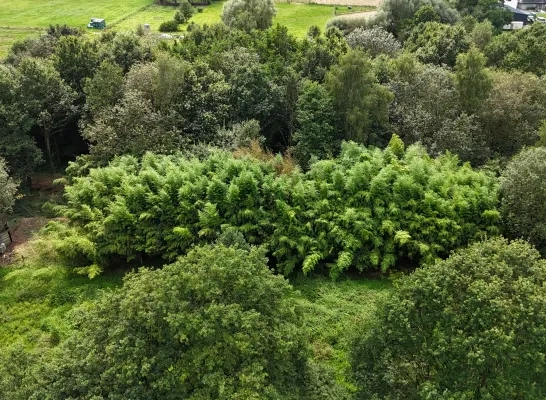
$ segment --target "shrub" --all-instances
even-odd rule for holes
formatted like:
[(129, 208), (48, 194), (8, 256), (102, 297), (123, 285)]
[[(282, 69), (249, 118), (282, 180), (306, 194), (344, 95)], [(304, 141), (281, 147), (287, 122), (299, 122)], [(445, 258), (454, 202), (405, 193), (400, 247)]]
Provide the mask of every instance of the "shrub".
[(359, 28), (364, 30), (366, 29), (370, 29), (374, 27), (374, 22), (370, 19), (366, 17), (352, 18), (354, 17), (349, 18), (341, 16), (328, 20), (327, 24), (327, 28), (333, 27), (337, 28), (345, 34), (348, 34)]
[(177, 11), (174, 18), (174, 22), (175, 20), (177, 24), (184, 24), (187, 20), (187, 19), (181, 11)]
[(254, 151), (239, 151), (239, 158), (217, 151), (202, 160), (146, 154), (140, 162), (134, 157), (120, 157), (105, 168), (91, 169), (88, 177), (74, 178), (65, 189), (66, 205), (56, 208), (93, 243), (101, 260), (123, 257), (129, 260), (141, 255), (171, 260), (184, 253), (193, 245), (214, 242), (225, 229), (234, 228), (243, 234), (249, 244), (266, 246), (275, 258), (278, 269), (286, 274), (301, 266), (306, 273), (325, 263), (333, 277), (348, 268), (389, 270), (400, 257), (409, 257), (422, 262), (431, 262), (455, 248), (485, 235), (497, 233), (496, 180), (485, 173), (473, 171), (469, 165), (459, 166), (456, 156), (446, 155), (433, 160), (423, 148), (416, 145), (404, 150), (402, 142), (397, 138), (387, 150), (367, 149), (354, 143), (344, 143), (339, 159), (316, 162), (306, 174), (287, 166), (282, 157)]
[(546, 261), (540, 259), (539, 253), (528, 244), (520, 241), (509, 244), (506, 240), (499, 238), (476, 244), (453, 254), (449, 259), (418, 270), (401, 282), (391, 298), (382, 305), (375, 326), (361, 327), (352, 346), (352, 367), (359, 392), (356, 399), (493, 399), (508, 398), (543, 399), (546, 395), (546, 364), (544, 354), (546, 343), (546, 297), (543, 289), (546, 282)]
[(105, 294), (95, 305), (80, 309), (73, 321), (78, 328), (57, 350), (57, 355), (43, 370), (44, 383), (37, 398), (62, 399), (70, 398), (171, 399), (298, 399), (297, 394), (305, 386), (307, 348), (291, 287), (282, 277), (271, 274), (263, 251), (255, 248), (249, 251), (220, 246), (195, 248), (187, 256), (160, 270), (143, 269), (126, 277), (122, 288)]
[(170, 20), (172, 21), (166, 21), (161, 23), (159, 27), (159, 31), (162, 32), (174, 32), (178, 31), (178, 28), (179, 22), (175, 20)]
[(357, 28), (347, 36), (347, 41), (350, 47), (360, 49), (369, 53), (373, 57), (377, 56), (381, 54), (386, 54), (390, 56), (394, 56), (401, 50), (401, 45), (392, 34), (381, 28), (377, 28), (367, 29)]
[(275, 5), (273, 0), (229, 0), (224, 4), (221, 17), (224, 24), (232, 28), (243, 30), (248, 32), (254, 29), (268, 29), (272, 24), (272, 20), (276, 13)]
[(524, 150), (513, 158), (508, 164), (501, 177), (501, 189), (502, 203), (501, 210), (505, 233), (511, 237), (526, 239), (537, 247), (546, 256), (546, 204), (544, 200), (546, 196), (546, 188), (544, 184), (546, 177), (546, 148), (531, 148)]
[(0, 218), (4, 214), (10, 212), (13, 205), (15, 201), (17, 193), (18, 183), (13, 180), (8, 174), (8, 168), (6, 163), (4, 159), (0, 156), (0, 188), (2, 188), (0, 191)]
[(195, 13), (195, 9), (190, 3), (188, 0), (182, 0), (180, 3), (179, 9), (179, 13), (181, 13), (184, 17), (186, 21), (190, 19), (194, 14)]

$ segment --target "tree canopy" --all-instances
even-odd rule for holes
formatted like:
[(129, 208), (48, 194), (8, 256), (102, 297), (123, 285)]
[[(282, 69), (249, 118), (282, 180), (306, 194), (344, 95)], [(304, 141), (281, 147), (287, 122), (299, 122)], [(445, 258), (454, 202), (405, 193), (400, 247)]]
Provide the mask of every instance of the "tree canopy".
[(391, 298), (382, 305), (375, 326), (361, 327), (352, 349), (353, 372), (359, 387), (358, 399), (382, 398), (395, 399), (457, 398), (515, 398), (538, 399), (544, 398), (546, 391), (544, 350), (546, 337), (546, 299), (543, 288), (546, 281), (546, 263), (534, 248), (522, 241), (509, 243), (503, 239), (492, 239), (456, 252), (446, 260), (417, 270), (410, 276), (402, 280)]

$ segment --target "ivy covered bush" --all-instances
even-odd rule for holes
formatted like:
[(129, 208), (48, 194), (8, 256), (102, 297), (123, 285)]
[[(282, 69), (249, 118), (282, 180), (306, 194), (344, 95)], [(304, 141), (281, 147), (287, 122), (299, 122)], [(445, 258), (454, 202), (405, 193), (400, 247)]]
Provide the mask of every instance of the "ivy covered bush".
[(457, 157), (448, 154), (437, 158), (430, 158), (418, 144), (405, 149), (400, 139), (395, 136), (386, 150), (366, 148), (351, 142), (344, 143), (339, 158), (317, 162), (305, 174), (298, 170), (280, 174), (277, 159), (262, 161), (245, 156), (237, 158), (227, 152), (214, 152), (204, 160), (147, 154), (140, 160), (127, 156), (116, 159), (109, 166), (90, 170), (87, 176), (72, 179), (65, 189), (66, 205), (56, 209), (94, 244), (97, 265), (106, 265), (121, 257), (128, 260), (145, 257), (157, 257), (170, 262), (194, 245), (214, 242), (227, 229), (240, 232), (250, 245), (265, 245), (281, 273), (288, 274), (300, 266), (306, 272), (325, 265), (333, 277), (348, 268), (389, 270), (402, 257), (428, 264), (473, 240), (498, 233), (497, 188), (496, 179), (467, 165), (459, 165)]

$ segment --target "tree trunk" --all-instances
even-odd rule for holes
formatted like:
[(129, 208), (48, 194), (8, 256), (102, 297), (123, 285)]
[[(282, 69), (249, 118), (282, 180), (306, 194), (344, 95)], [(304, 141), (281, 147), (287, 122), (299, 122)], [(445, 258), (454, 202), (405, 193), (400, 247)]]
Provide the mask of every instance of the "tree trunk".
[(50, 139), (49, 131), (48, 133), (45, 129), (43, 132), (46, 146), (46, 149), (48, 154), (48, 158), (49, 160), (52, 173), (54, 172), (54, 166), (52, 156)]

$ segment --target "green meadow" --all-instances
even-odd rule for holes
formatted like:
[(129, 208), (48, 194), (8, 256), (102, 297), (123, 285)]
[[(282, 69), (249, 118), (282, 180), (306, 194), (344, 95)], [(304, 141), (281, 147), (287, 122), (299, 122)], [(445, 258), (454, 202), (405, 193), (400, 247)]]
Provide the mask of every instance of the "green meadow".
[[(274, 24), (280, 24), (286, 26), (292, 34), (298, 37), (303, 37), (310, 26), (315, 25), (324, 28), (328, 20), (334, 16), (334, 7), (325, 5), (294, 3), (276, 3), (277, 14), (274, 20)], [(137, 25), (149, 23), (152, 31), (156, 32), (160, 24), (165, 21), (172, 19), (176, 11), (175, 7), (165, 7), (153, 5), (136, 13), (114, 25), (113, 29), (120, 30), (133, 30)], [(192, 17), (190, 21), (200, 25), (209, 25), (221, 22), (221, 14), (223, 6), (223, 2), (215, 2), (203, 8), (203, 12), (197, 13)], [(186, 23), (179, 28), (185, 30)]]
[[(50, 25), (63, 24), (74, 27), (85, 29), (91, 17), (105, 18), (109, 29), (120, 30), (134, 30), (138, 25), (149, 23), (153, 32), (157, 32), (160, 24), (165, 21), (172, 19), (176, 11), (175, 7), (153, 5), (150, 0), (122, 0), (115, 2), (104, 0), (68, 0), (34, 1), (30, 0), (14, 1), (3, 1), (0, 10), (0, 57), (5, 56), (13, 43), (26, 37), (39, 34)], [(280, 2), (276, 4), (277, 14), (273, 23), (286, 26), (292, 34), (298, 37), (304, 37), (309, 27), (315, 25), (324, 28), (328, 20), (334, 16), (334, 6), (326, 5)], [(224, 2), (219, 1), (205, 7), (202, 12), (195, 14), (190, 21), (201, 25), (219, 23)], [(367, 6), (353, 7), (352, 12), (371, 11), (374, 7)], [(338, 6), (338, 12), (348, 12), (347, 7)], [(186, 24), (179, 27), (182, 32), (186, 29)]]

